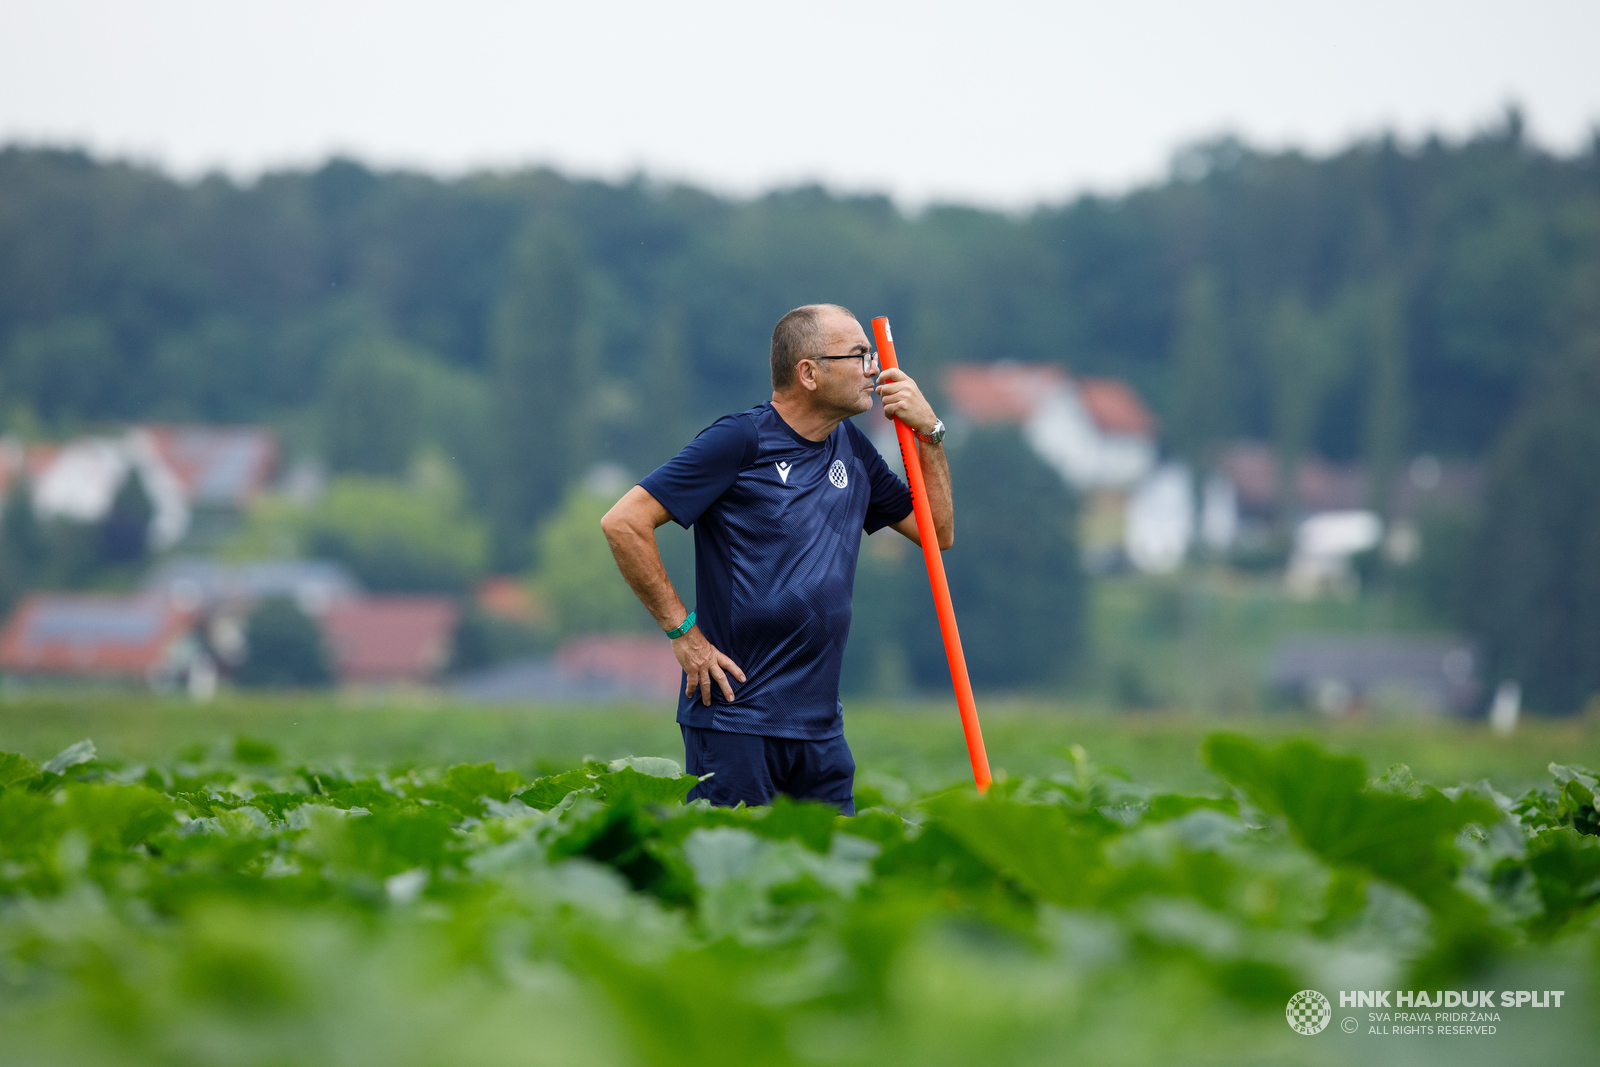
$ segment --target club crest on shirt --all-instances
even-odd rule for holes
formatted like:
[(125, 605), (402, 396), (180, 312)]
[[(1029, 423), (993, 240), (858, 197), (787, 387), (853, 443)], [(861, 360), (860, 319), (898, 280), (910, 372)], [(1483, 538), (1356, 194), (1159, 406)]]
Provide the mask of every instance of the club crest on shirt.
[(846, 488), (848, 481), (846, 467), (840, 460), (835, 460), (829, 470), (829, 479), (834, 486), (841, 489)]
[(791, 464), (787, 462), (776, 462), (775, 467), (783, 483), (787, 485), (787, 479), (791, 470)]

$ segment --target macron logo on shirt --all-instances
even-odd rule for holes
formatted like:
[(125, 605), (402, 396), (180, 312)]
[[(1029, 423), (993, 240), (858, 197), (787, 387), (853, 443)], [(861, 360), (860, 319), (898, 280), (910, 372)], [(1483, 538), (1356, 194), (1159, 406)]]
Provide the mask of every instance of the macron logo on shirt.
[(787, 484), (787, 480), (791, 469), (791, 464), (786, 462), (777, 462), (775, 466), (784, 484)]

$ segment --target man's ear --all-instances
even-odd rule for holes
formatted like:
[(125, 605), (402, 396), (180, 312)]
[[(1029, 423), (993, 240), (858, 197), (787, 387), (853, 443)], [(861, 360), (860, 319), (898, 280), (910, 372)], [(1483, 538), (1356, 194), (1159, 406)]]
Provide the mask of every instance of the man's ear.
[(801, 360), (796, 366), (795, 380), (802, 387), (809, 391), (815, 391), (819, 385), (816, 375), (817, 364), (809, 360)]

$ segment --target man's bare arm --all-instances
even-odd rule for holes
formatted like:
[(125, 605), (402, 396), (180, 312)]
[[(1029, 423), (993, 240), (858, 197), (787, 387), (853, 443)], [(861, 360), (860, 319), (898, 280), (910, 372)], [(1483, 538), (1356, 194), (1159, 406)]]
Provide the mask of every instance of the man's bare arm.
[[(942, 444), (932, 444), (917, 438), (917, 448), (940, 549), (947, 550), (953, 546), (954, 522), (950, 474), (947, 460)], [(925, 433), (932, 433), (937, 422), (935, 414), (915, 382), (899, 368), (882, 371), (876, 391), (882, 398), (885, 415), (902, 420), (907, 426)], [(920, 546), (921, 541), (913, 512), (892, 527)]]
[[(944, 448), (940, 445), (929, 444), (918, 439), (917, 444), (918, 454), (924, 478), (924, 482), (933, 515), (938, 544), (942, 551), (952, 548), (954, 537), (954, 522), (950, 472)], [(921, 540), (914, 511), (891, 527), (920, 546)]]
[[(601, 520), (601, 527), (624, 579), (664, 631), (680, 626), (688, 614), (661, 561), (654, 530), (672, 519), (670, 513), (641, 486), (635, 486), (614, 505)], [(728, 702), (735, 699), (726, 675), (731, 674), (743, 684), (747, 676), (733, 661), (710, 644), (697, 625), (671, 642), (674, 654), (687, 674), (685, 694), (699, 688), (703, 705), (711, 703), (711, 684), (715, 682)]]

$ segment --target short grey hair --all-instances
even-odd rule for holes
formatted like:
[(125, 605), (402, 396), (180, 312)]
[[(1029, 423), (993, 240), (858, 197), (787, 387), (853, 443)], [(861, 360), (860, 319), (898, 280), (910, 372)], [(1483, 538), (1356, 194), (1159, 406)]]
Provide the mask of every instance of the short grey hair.
[(782, 391), (793, 383), (797, 364), (802, 359), (819, 357), (825, 349), (821, 324), (821, 312), (825, 309), (833, 309), (855, 318), (849, 309), (837, 304), (810, 304), (791, 310), (779, 320), (773, 331), (771, 345), (771, 373), (773, 390)]

